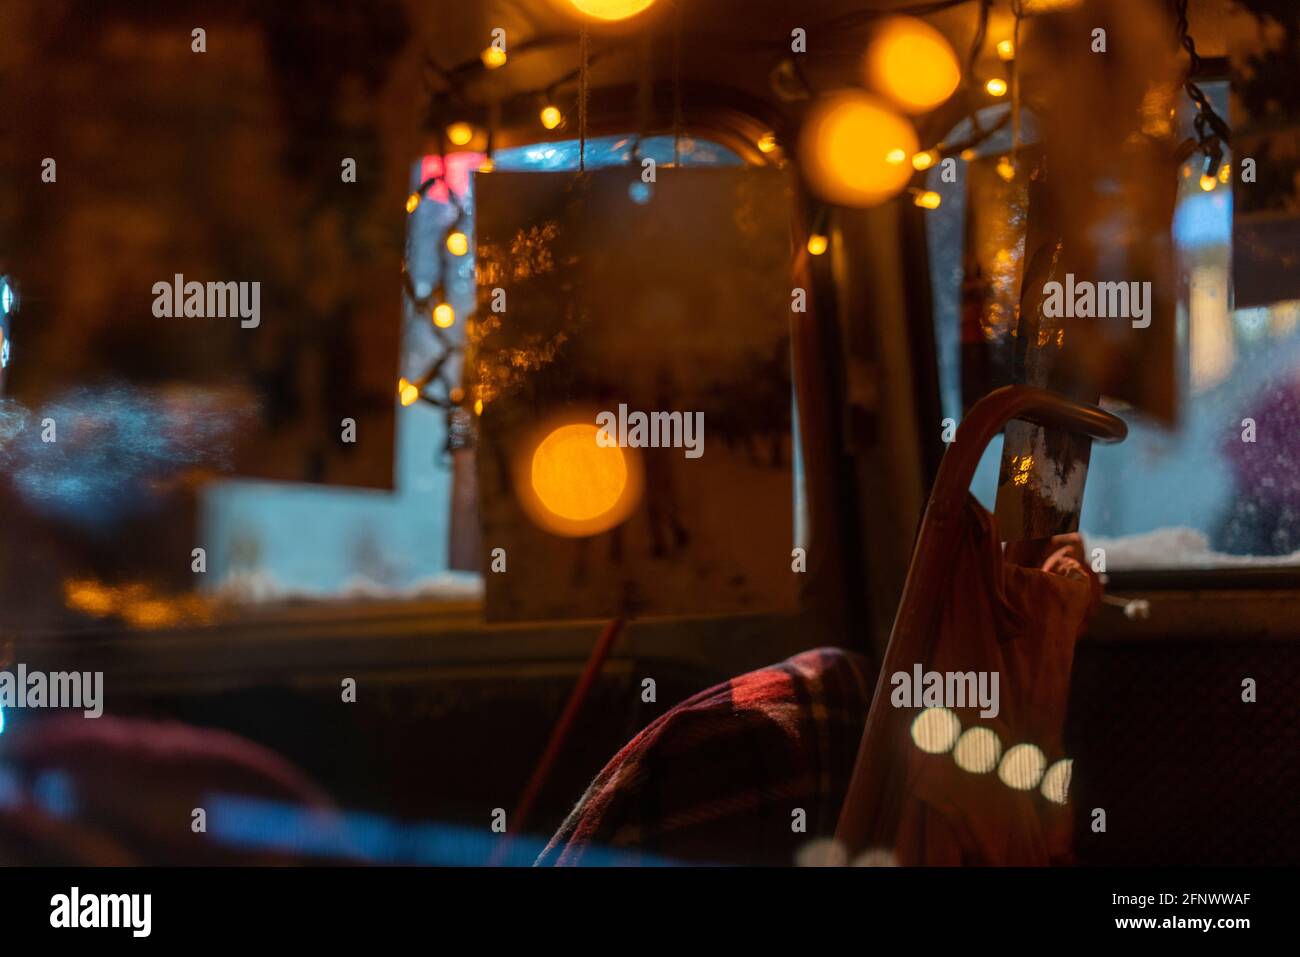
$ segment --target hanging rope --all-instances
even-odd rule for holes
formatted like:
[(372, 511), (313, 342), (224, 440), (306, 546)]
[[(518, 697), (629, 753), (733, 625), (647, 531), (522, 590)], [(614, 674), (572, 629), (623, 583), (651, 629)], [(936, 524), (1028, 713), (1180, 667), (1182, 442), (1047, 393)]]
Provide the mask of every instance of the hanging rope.
[(1011, 154), (1014, 158), (1018, 155), (1021, 143), (1020, 74), (1019, 64), (1021, 60), (1020, 35), (1023, 13), (1022, 0), (1012, 0), (1011, 7), (1014, 15), (1013, 36), (1013, 57), (1011, 63), (1011, 107), (1012, 137)]
[(682, 121), (681, 49), (682, 41), (682, 2), (675, 3), (674, 19), (674, 57), (673, 62), (674, 132), (674, 168), (680, 166), (680, 144)]
[(587, 134), (589, 88), (590, 81), (589, 56), (589, 34), (587, 24), (584, 22), (581, 28), (579, 43), (579, 127), (580, 149), (580, 171), (585, 173), (585, 150)]

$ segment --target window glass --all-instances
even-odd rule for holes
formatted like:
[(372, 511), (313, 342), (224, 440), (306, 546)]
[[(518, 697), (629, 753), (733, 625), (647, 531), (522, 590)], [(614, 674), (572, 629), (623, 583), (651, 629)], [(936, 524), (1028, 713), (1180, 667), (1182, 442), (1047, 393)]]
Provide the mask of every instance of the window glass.
[[(1177, 429), (1169, 430), (1129, 410), (1116, 410), (1130, 426), (1124, 444), (1094, 447), (1080, 524), (1091, 546), (1106, 548), (1108, 570), (1300, 563), (1300, 302), (1290, 301), (1253, 309), (1233, 309), (1231, 283), (1232, 186), (1220, 181), (1208, 192), (1200, 184), (1200, 154), (1182, 168), (1173, 232), (1186, 289), (1177, 309), (1182, 373), (1182, 421)], [(944, 415), (960, 417), (959, 296), (961, 278), (962, 202), (946, 204), (927, 220)], [(986, 507), (993, 508), (1001, 449), (999, 438), (986, 453), (971, 489)], [(1227, 117), (1227, 83), (1203, 84), (1217, 111)], [(1183, 111), (1189, 134), (1191, 113)], [(994, 140), (988, 149), (1006, 148)]]
[[(237, 480), (215, 483), (205, 492), (203, 509), (209, 545), (209, 580), (223, 597), (246, 602), (307, 598), (466, 598), (481, 595), (481, 581), (475, 569), (478, 559), (455, 561), (453, 526), (472, 529), (476, 522), (472, 488), (457, 490), (457, 482), (472, 482), (472, 460), (456, 463), (448, 439), (447, 411), (422, 400), (400, 407), (398, 411), (393, 492)], [(473, 239), (472, 173), (482, 162), (483, 154), (459, 153), (449, 155), (444, 172), (441, 156), (425, 156), (411, 166), (411, 190), (435, 174), (445, 174), (445, 184), (434, 184), (408, 219), (407, 271), (417, 297), (426, 297), (440, 282), (457, 318), (445, 337), (458, 344), (475, 299), (473, 254), (453, 258), (440, 251), (440, 243), (460, 212), (447, 194), (448, 187), (464, 209), (463, 232)], [(577, 171), (580, 145), (574, 140), (538, 144), (498, 151), (493, 159), (497, 171)], [(674, 138), (617, 136), (590, 139), (585, 146), (589, 168), (631, 163), (634, 149), (662, 165), (674, 161)], [(443, 350), (425, 311), (406, 301), (400, 376), (418, 379)], [(686, 137), (679, 143), (683, 166), (740, 165), (740, 157), (720, 145)], [(459, 382), (458, 355), (449, 366), (446, 382)], [(427, 393), (445, 399), (445, 390), (434, 384)], [(796, 452), (796, 489), (803, 486)]]

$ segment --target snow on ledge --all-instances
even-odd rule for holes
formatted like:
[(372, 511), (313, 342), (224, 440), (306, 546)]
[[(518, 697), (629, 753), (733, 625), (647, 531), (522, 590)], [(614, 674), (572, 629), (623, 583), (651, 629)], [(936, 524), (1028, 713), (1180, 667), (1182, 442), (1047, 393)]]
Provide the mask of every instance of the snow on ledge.
[(1129, 536), (1110, 538), (1084, 534), (1087, 549), (1100, 548), (1105, 550), (1108, 571), (1201, 568), (1272, 567), (1300, 565), (1300, 550), (1287, 555), (1265, 556), (1235, 555), (1212, 550), (1207, 536), (1199, 530), (1182, 526), (1159, 529)]

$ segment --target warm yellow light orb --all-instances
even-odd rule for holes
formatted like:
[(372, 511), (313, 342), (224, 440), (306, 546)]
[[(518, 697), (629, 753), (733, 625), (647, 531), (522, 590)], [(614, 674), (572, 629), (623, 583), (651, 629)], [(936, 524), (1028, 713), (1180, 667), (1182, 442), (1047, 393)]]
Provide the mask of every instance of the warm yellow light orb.
[(1016, 745), (1005, 752), (998, 766), (997, 773), (1000, 780), (1009, 787), (1016, 790), (1028, 790), (1038, 787), (1046, 768), (1046, 760), (1042, 750), (1032, 744), (1024, 743)]
[(1014, 60), (1015, 52), (1013, 40), (1008, 39), (1003, 39), (996, 44), (996, 50), (1000, 59), (1004, 61)]
[(1209, 192), (1215, 190), (1218, 181), (1215, 176), (1206, 173), (1201, 176), (1199, 182), (1200, 188), (1204, 191)]
[(813, 234), (808, 237), (807, 246), (808, 252), (814, 256), (819, 256), (825, 253), (828, 249), (829, 241), (827, 236), (820, 234)]
[(420, 391), (418, 387), (411, 383), (405, 378), (400, 378), (398, 385), (398, 394), (400, 402), (404, 406), (410, 406), (419, 399)]
[(476, 399), (474, 403), (474, 412), (476, 416), (481, 416), (483, 409), (484, 405), (482, 399)]
[(557, 517), (572, 522), (591, 522), (614, 510), (622, 497), (628, 482), (628, 466), (623, 450), (616, 446), (603, 447), (597, 443), (598, 428), (593, 424), (578, 423), (559, 427), (544, 437), (533, 454), (531, 464), (531, 485), (542, 505)]
[(449, 252), (456, 256), (462, 256), (466, 254), (468, 250), (469, 244), (468, 238), (465, 233), (459, 230), (454, 230), (448, 234), (446, 241), (446, 246)]
[(1006, 94), (1008, 87), (1006, 81), (1000, 78), (995, 77), (988, 80), (985, 85), (986, 92), (995, 97), (1000, 97)]
[(1015, 177), (1016, 173), (1016, 168), (1014, 163), (1008, 156), (1001, 156), (996, 165), (996, 170), (999, 176), (1008, 182), (1012, 181)]
[(926, 150), (915, 154), (912, 158), (912, 165), (915, 170), (922, 171), (928, 169), (934, 165), (938, 159), (938, 154), (936, 150)]
[(405, 207), (408, 214), (413, 213), (419, 205), (421, 201), (420, 193), (414, 192), (408, 196)]
[(962, 732), (960, 721), (952, 711), (939, 707), (931, 707), (920, 712), (911, 724), (911, 736), (915, 745), (924, 752), (932, 754), (946, 753), (953, 748)]
[(496, 46), (489, 46), (482, 51), (481, 56), (481, 60), (488, 69), (496, 69), (505, 64), (507, 60), (507, 55), (505, 51)]
[(434, 307), (432, 314), (432, 320), (437, 327), (445, 329), (449, 328), (455, 323), (455, 313), (453, 307), (446, 303), (441, 303)]
[(571, 4), (582, 14), (598, 19), (608, 21), (616, 21), (625, 19), (640, 13), (652, 5), (655, 0), (570, 0)]
[(906, 160), (907, 156), (906, 152), (900, 148), (896, 148), (889, 151), (886, 155), (886, 161), (891, 164), (901, 164)]
[(873, 37), (864, 61), (866, 80), (874, 88), (894, 101), (906, 112), (919, 113), (934, 108), (949, 98), (960, 83), (960, 67), (951, 46), (942, 33), (919, 19), (908, 17), (896, 17), (885, 22)]
[(774, 152), (778, 145), (775, 134), (769, 132), (761, 135), (758, 139), (756, 144), (759, 150), (765, 154)]
[(556, 129), (560, 125), (563, 120), (563, 115), (559, 108), (553, 105), (546, 105), (540, 112), (539, 118), (541, 123), (545, 129), (550, 130)]
[(446, 129), (446, 134), (449, 141), (456, 146), (463, 146), (468, 144), (472, 140), (474, 133), (473, 127), (469, 123), (463, 122), (456, 122), (449, 125)]
[(901, 150), (904, 157), (917, 151), (917, 138), (909, 122), (895, 113), (880, 101), (864, 93), (846, 92), (828, 97), (813, 105), (801, 134), (800, 147), (803, 169), (812, 187), (822, 198), (841, 205), (863, 207), (875, 205), (898, 193), (907, 184), (912, 172), (908, 165), (890, 160)]
[(927, 190), (916, 194), (914, 198), (914, 205), (927, 209), (937, 209), (941, 203), (941, 196), (937, 191)]

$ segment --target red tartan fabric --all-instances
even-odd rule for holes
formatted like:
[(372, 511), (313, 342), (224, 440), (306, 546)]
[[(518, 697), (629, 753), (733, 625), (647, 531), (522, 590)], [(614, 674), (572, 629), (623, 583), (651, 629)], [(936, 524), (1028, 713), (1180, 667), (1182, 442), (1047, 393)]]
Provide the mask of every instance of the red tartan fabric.
[[(592, 845), (634, 850), (691, 863), (793, 864), (796, 850), (816, 837), (832, 836), (852, 769), (875, 678), (874, 669), (864, 657), (840, 648), (818, 648), (705, 690), (667, 712), (642, 731), (607, 764), (540, 856), (538, 865), (582, 865), (585, 848)], [(796, 808), (806, 813), (807, 833), (795, 833), (791, 825)]]

